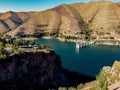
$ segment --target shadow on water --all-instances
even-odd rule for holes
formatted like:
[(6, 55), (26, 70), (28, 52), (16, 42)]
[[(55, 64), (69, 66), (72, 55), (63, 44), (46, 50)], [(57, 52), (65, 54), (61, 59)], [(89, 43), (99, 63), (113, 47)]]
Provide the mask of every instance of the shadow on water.
[(90, 76), (86, 75), (73, 71), (69, 71), (69, 70), (64, 68), (63, 66), (62, 68), (62, 64), (61, 57), (58, 55), (56, 55), (56, 58), (55, 63), (57, 66), (65, 76), (69, 81), (71, 85), (69, 86), (75, 86), (75, 87), (80, 84), (83, 83), (83, 84), (91, 81), (95, 80), (95, 77)]

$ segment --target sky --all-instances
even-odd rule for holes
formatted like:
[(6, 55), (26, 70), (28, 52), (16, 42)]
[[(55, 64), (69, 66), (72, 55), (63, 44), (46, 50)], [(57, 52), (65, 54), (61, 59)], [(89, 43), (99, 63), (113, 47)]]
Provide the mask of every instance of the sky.
[[(0, 0), (0, 12), (15, 11), (17, 12), (22, 11), (41, 11), (47, 9), (52, 8), (61, 4), (67, 4), (79, 2), (88, 2), (91, 0)], [(116, 2), (120, 2), (120, 0), (110, 0)]]

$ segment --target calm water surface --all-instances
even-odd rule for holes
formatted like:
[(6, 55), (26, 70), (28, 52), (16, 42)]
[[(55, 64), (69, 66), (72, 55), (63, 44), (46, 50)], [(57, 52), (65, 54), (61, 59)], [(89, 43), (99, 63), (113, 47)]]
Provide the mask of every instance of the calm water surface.
[(49, 46), (53, 49), (54, 49), (57, 54), (61, 56), (62, 62), (64, 64), (62, 64), (64, 68), (68, 69), (70, 71), (74, 71), (87, 75), (96, 76), (100, 70), (103, 66), (111, 66), (115, 60), (120, 60), (120, 47), (114, 46), (109, 46), (97, 45), (93, 45), (93, 46), (78, 50), (76, 50), (76, 47), (74, 42), (63, 42), (56, 39), (39, 39), (38, 38), (37, 43), (45, 44)]

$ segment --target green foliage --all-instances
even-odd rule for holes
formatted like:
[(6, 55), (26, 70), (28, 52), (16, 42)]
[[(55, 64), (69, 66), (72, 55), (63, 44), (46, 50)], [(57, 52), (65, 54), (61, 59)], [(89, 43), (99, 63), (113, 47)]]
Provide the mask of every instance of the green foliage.
[(32, 35), (36, 37), (41, 37), (47, 34), (48, 33), (42, 32), (44, 31), (38, 31), (40, 32), (36, 32)]
[(65, 40), (69, 39), (67, 40), (72, 39), (77, 39), (77, 37), (75, 36), (66, 35), (60, 34), (59, 36), (60, 38), (64, 38)]
[(0, 42), (0, 55), (3, 54), (4, 46), (3, 42)]
[(85, 39), (88, 40), (90, 40), (92, 32), (92, 30), (86, 26), (84, 30), (81, 30), (83, 31), (79, 34), (84, 34), (85, 35)]
[(40, 44), (39, 43), (39, 48), (42, 49), (49, 49), (50, 47), (46, 45)]
[(17, 53), (18, 51), (18, 47), (15, 45), (13, 45), (12, 48), (14, 53)]
[[(96, 76), (97, 83), (95, 83), (94, 87), (90, 90), (107, 90), (107, 86), (106, 75), (104, 70), (103, 70), (101, 71), (100, 71), (99, 75)], [(96, 88), (98, 89), (95, 89)]]
[(20, 45), (35, 45), (35, 41), (33, 40), (25, 40), (19, 39), (21, 40), (16, 40), (13, 42), (15, 46), (16, 44), (17, 46)]

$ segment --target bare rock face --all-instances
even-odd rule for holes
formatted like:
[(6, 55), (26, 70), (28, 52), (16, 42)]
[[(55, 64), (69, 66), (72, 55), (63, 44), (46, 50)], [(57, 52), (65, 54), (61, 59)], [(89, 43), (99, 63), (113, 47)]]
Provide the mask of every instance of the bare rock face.
[[(22, 90), (39, 90), (46, 87), (49, 88), (54, 85), (58, 85), (57, 84), (54, 79), (54, 77), (58, 77), (53, 75), (53, 71), (56, 72), (55, 69), (56, 70), (54, 66), (54, 61), (56, 58), (55, 52), (53, 51), (37, 51), (33, 52), (27, 52), (21, 55), (15, 55), (11, 57), (9, 57), (1, 61), (0, 62), (0, 86), (1, 90), (17, 90), (15, 89)], [(62, 82), (61, 84), (63, 84)]]

